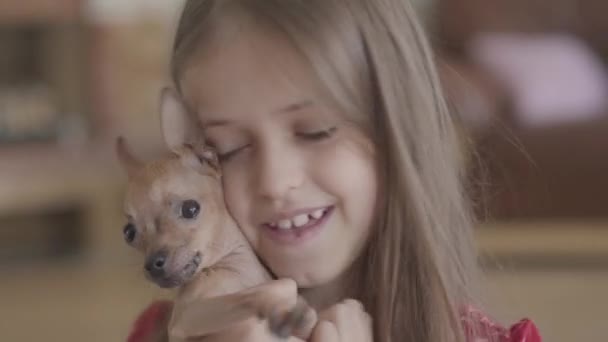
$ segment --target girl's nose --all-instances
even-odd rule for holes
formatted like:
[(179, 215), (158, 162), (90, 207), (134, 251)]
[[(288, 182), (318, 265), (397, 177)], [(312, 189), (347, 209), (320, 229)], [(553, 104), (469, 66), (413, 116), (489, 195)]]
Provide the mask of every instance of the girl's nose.
[(299, 155), (298, 151), (287, 146), (276, 146), (272, 148), (267, 148), (258, 155), (258, 164), (256, 168), (257, 176), (255, 180), (259, 195), (263, 198), (275, 202), (284, 201), (292, 190), (299, 188), (304, 183), (305, 175), (304, 166), (302, 160), (302, 156)]

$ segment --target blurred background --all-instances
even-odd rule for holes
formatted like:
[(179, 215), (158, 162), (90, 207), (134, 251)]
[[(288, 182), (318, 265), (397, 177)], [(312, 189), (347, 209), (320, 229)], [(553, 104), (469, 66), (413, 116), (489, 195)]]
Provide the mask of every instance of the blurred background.
[[(170, 295), (144, 280), (139, 257), (122, 242), (122, 195), (125, 179), (113, 155), (114, 138), (123, 134), (143, 158), (163, 153), (156, 107), (158, 90), (168, 81), (168, 58), (176, 17), (183, 1), (149, 0), (0, 0), (0, 341), (123, 341), (135, 316), (152, 300)], [(537, 322), (546, 341), (607, 341), (608, 291), (608, 20), (607, 0), (416, 0), (439, 57), (440, 75), (466, 145), (474, 151), (465, 155), (480, 223), (476, 229), (483, 264), (488, 308), (507, 325), (527, 316)]]

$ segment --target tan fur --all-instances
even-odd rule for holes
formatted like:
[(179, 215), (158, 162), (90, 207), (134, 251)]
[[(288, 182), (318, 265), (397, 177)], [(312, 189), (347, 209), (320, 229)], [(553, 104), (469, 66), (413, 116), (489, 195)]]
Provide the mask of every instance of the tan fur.
[[(145, 164), (138, 161), (130, 153), (123, 139), (117, 142), (117, 154), (129, 176), (125, 205), (126, 215), (137, 230), (137, 234), (131, 245), (149, 257), (160, 250), (168, 250), (165, 268), (168, 273), (175, 274), (175, 285), (178, 289), (168, 330), (171, 342), (201, 339), (210, 340), (230, 340), (230, 334), (238, 333), (239, 325), (243, 328), (254, 326), (262, 333), (267, 333), (261, 324), (251, 321), (258, 321), (258, 317), (268, 318), (273, 310), (286, 313), (295, 308), (302, 310), (304, 302), (296, 302), (298, 298), (295, 283), (289, 293), (279, 293), (271, 286), (264, 286), (271, 278), (252, 250), (225, 207), (221, 187), (219, 171), (210, 160), (198, 156), (193, 147), (178, 148), (171, 156)], [(189, 220), (179, 217), (180, 203), (186, 200), (195, 200), (201, 205), (197, 218)], [(184, 269), (198, 252), (202, 255), (201, 261), (193, 275), (182, 275)], [(302, 333), (304, 338), (308, 336), (316, 318), (314, 311), (309, 308), (305, 311), (309, 327)]]

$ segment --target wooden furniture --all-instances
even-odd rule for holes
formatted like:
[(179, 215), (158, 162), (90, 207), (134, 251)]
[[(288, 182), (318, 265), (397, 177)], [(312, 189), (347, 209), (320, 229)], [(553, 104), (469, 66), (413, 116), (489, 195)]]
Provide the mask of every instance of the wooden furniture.
[(79, 19), (84, 1), (78, 0), (31, 0), (27, 1), (11, 0), (3, 0), (0, 4), (0, 21), (4, 24), (15, 24), (22, 25), (28, 23), (65, 22), (69, 22)]
[[(125, 178), (116, 165), (112, 151), (104, 151), (94, 147), (87, 148), (80, 151), (72, 151), (53, 146), (31, 145), (6, 148), (0, 148), (0, 228), (2, 236), (13, 236), (13, 239), (3, 239), (1, 243), (8, 244), (13, 251), (18, 247), (22, 249), (19, 254), (5, 255), (6, 260), (12, 260), (16, 257), (22, 257), (27, 248), (45, 248), (60, 255), (64, 253), (40, 240), (65, 230), (66, 238), (78, 246), (65, 246), (80, 261), (103, 261), (125, 255), (121, 232), (124, 221), (122, 214), (122, 198)], [(19, 227), (6, 222), (6, 218), (20, 219), (26, 221), (36, 214), (42, 217), (35, 230), (25, 231), (13, 231)], [(53, 227), (50, 219), (44, 219), (45, 214), (49, 217), (62, 212), (70, 213), (78, 220), (71, 220), (77, 227)], [(23, 234), (29, 234), (32, 246), (14, 246), (14, 241), (27, 242), (28, 237)], [(45, 255), (39, 250), (33, 250), (30, 254), (46, 259), (55, 255)], [(46, 243), (59, 243), (50, 238)], [(4, 253), (10, 251), (5, 247)]]
[[(17, 49), (22, 47), (30, 58), (29, 64), (15, 66), (10, 79), (0, 79), (0, 87), (20, 89), (29, 85), (42, 85), (51, 90), (57, 105), (58, 121), (50, 127), (58, 127), (57, 131), (48, 132), (44, 138), (34, 139), (26, 135), (19, 137), (0, 133), (0, 236), (5, 237), (2, 241), (13, 251), (20, 250), (36, 255), (43, 246), (43, 239), (49, 237), (48, 243), (56, 243), (50, 237), (54, 234), (51, 230), (70, 230), (68, 234), (77, 234), (80, 238), (70, 240), (80, 245), (69, 248), (78, 252), (77, 259), (95, 260), (114, 255), (117, 244), (121, 243), (121, 208), (122, 174), (117, 168), (111, 145), (95, 137), (103, 133), (104, 127), (96, 124), (104, 114), (92, 100), (95, 81), (91, 76), (96, 67), (90, 54), (96, 43), (84, 12), (85, 0), (2, 0), (0, 4), (0, 28)], [(69, 223), (78, 227), (54, 227), (51, 218), (58, 213), (75, 216)], [(1, 70), (11, 70), (11, 63), (17, 62), (21, 53), (17, 51), (14, 58), (0, 58)], [(7, 248), (2, 250), (5, 260), (15, 261), (16, 256)], [(29, 40), (22, 32), (34, 32), (35, 40)], [(27, 224), (32, 217), (40, 217), (35, 223)], [(19, 113), (4, 113), (7, 117), (11, 114), (21, 120)], [(35, 126), (37, 122), (29, 122), (28, 126)], [(14, 51), (3, 51), (5, 56)], [(17, 35), (14, 39), (10, 39), (11, 34)]]
[(599, 219), (608, 217), (608, 107), (594, 114), (594, 119), (542, 125), (526, 125), (518, 122), (510, 91), (493, 74), (473, 60), (466, 46), (476, 34), (490, 32), (541, 35), (545, 33), (569, 33), (586, 44), (601, 61), (608, 61), (608, 26), (602, 15), (608, 11), (608, 2), (591, 0), (554, 0), (540, 1), (512, 0), (487, 1), (483, 0), (438, 0), (435, 13), (433, 41), (441, 56), (445, 86), (454, 106), (462, 111), (465, 124), (471, 130), (479, 159), (472, 162), (472, 173), (483, 185), (483, 196), (476, 192), (477, 200), (486, 204), (480, 206), (479, 215), (493, 219), (571, 219), (592, 218)]

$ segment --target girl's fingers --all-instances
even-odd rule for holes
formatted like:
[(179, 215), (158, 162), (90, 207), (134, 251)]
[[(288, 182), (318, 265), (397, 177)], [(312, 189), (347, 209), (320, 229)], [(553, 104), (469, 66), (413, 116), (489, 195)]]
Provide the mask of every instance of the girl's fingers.
[[(355, 300), (349, 299), (331, 307), (320, 314), (320, 322), (315, 329), (319, 329), (318, 327), (324, 322), (331, 323), (335, 331), (335, 336), (331, 337), (336, 339), (324, 339), (312, 340), (315, 342), (330, 342), (334, 341), (347, 342), (371, 342), (373, 339), (371, 316), (366, 312), (362, 304)], [(322, 331), (317, 334), (312, 335), (319, 338), (325, 338), (329, 334), (325, 331)], [(329, 329), (326, 325), (324, 329)]]
[(311, 336), (312, 332), (314, 328), (317, 323), (317, 312), (311, 307), (300, 297), (298, 304), (299, 316), (294, 323), (294, 328), (291, 334), (304, 340), (308, 340)]
[(295, 336), (307, 340), (310, 336), (317, 320), (316, 312), (310, 307), (302, 297), (298, 295), (298, 290), (296, 282), (290, 279), (281, 279), (272, 281), (267, 283), (244, 291), (244, 295), (246, 306), (253, 310), (260, 319), (266, 319), (271, 332), (276, 336), (282, 338), (286, 338), (290, 336)]
[(276, 336), (284, 338), (291, 336), (295, 336), (304, 340), (308, 340), (317, 321), (316, 311), (306, 303), (306, 301), (301, 297), (299, 297), (296, 306), (291, 311), (285, 312), (279, 312), (269, 318), (269, 325), (270, 329)]
[(270, 317), (274, 314), (283, 313), (292, 309), (296, 306), (298, 297), (297, 288), (295, 281), (288, 279), (280, 279), (243, 291), (248, 306), (255, 311), (260, 318), (266, 318)]
[(314, 330), (310, 342), (341, 342), (340, 336), (338, 330), (336, 326), (333, 322), (327, 320), (323, 320), (318, 322), (318, 323)]

